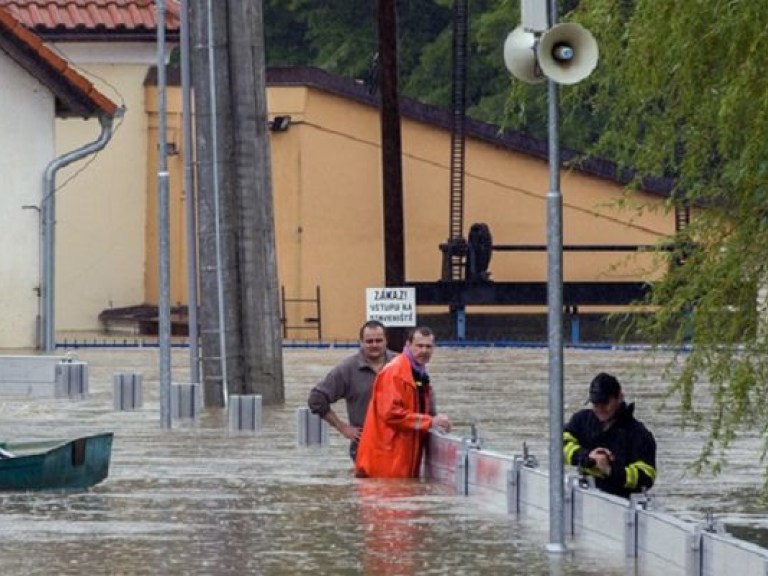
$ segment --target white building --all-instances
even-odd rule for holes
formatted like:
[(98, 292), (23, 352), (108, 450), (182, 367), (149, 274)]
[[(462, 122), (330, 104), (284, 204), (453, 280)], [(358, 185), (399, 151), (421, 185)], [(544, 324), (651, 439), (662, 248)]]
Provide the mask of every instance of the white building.
[[(73, 118), (94, 119), (100, 116), (111, 118), (117, 111), (117, 106), (95, 89), (94, 85), (72, 69), (66, 61), (44, 46), (39, 38), (21, 25), (8, 11), (0, 6), (0, 76), (3, 80), (0, 92), (0, 244), (3, 248), (3, 256), (0, 260), (0, 348), (34, 348), (38, 341), (42, 311), (43, 248), (41, 218), (44, 172), (56, 157), (55, 128), (57, 118)], [(93, 119), (94, 130), (98, 135), (98, 122)]]

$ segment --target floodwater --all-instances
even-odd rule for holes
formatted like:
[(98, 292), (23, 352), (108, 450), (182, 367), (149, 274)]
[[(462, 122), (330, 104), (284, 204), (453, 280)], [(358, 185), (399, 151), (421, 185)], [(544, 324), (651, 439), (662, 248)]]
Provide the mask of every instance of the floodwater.
[[(84, 400), (0, 398), (0, 439), (58, 438), (105, 431), (116, 433), (110, 474), (105, 482), (86, 492), (0, 494), (0, 573), (5, 574), (136, 574), (233, 575), (354, 574), (386, 575), (435, 574), (616, 575), (635, 574), (618, 552), (578, 545), (563, 556), (547, 554), (548, 518), (514, 518), (489, 504), (454, 494), (450, 488), (426, 482), (359, 480), (352, 476), (346, 441), (331, 430), (329, 447), (297, 447), (294, 412), (305, 405), (308, 389), (351, 349), (284, 349), (286, 404), (263, 409), (263, 428), (257, 435), (229, 432), (225, 410), (205, 410), (198, 422), (175, 422), (172, 430), (160, 429), (157, 349), (81, 349), (74, 354), (89, 364), (91, 394)], [(657, 434), (660, 476), (654, 492), (654, 506), (698, 520), (710, 509), (722, 520), (759, 536), (768, 526), (756, 497), (762, 478), (760, 437), (740, 437), (722, 476), (695, 476), (687, 467), (698, 454), (704, 433), (680, 429), (676, 409), (661, 407), (667, 383), (662, 380), (664, 358), (649, 360), (643, 351), (577, 350), (565, 351), (566, 412), (582, 407), (589, 379), (599, 370), (613, 371), (624, 382), (629, 400), (637, 400), (637, 415)], [(455, 434), (468, 435), (473, 422), (488, 449), (508, 454), (521, 453), (523, 442), (546, 468), (548, 439), (547, 350), (542, 348), (438, 348), (430, 369), (440, 408), (457, 423)], [(141, 372), (144, 377), (144, 408), (131, 412), (117, 412), (112, 409), (112, 375), (121, 372)], [(189, 355), (185, 349), (173, 349), (173, 381), (187, 381)]]

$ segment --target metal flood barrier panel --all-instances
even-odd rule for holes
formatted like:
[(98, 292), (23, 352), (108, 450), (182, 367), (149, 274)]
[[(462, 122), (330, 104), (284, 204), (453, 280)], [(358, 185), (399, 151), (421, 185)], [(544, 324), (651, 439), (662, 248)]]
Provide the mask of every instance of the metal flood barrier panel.
[(467, 455), (467, 494), (478, 494), (486, 496), (502, 495), (504, 504), (507, 504), (508, 483), (510, 478), (510, 471), (514, 468), (515, 458), (492, 452), (474, 449), (470, 446)]
[(517, 486), (518, 486), (517, 500), (519, 513), (530, 513), (534, 511), (548, 513), (549, 509), (549, 478), (547, 473), (541, 470), (529, 467), (521, 466), (518, 470)]
[(465, 476), (457, 470), (457, 466), (464, 466), (465, 448), (463, 440), (455, 436), (439, 436), (431, 433), (427, 449), (427, 456), (424, 461), (425, 471), (425, 477), (432, 479), (441, 484), (453, 484), (461, 495), (466, 495), (466, 492), (455, 483)]
[(701, 541), (701, 576), (717, 576), (738, 571), (738, 575), (733, 574), (730, 576), (768, 576), (768, 550), (757, 545), (736, 539), (726, 534), (719, 534), (705, 531), (700, 533)]
[[(652, 499), (640, 493), (628, 500), (605, 493), (588, 486), (577, 475), (565, 478), (565, 519), (571, 538), (586, 538), (596, 543), (609, 542), (623, 551), (626, 558), (634, 561), (641, 574), (673, 573), (688, 576), (733, 576), (735, 570), (739, 576), (768, 576), (768, 549), (738, 539), (724, 533), (716, 533), (710, 524), (686, 521), (661, 511), (652, 510)], [(527, 454), (508, 456), (483, 449), (475, 440), (431, 432), (424, 466), (425, 476), (442, 484), (456, 486), (458, 494), (481, 497), (500, 503), (506, 502), (508, 513), (525, 514), (533, 512), (549, 513), (549, 474), (537, 467), (535, 459)]]
[(685, 574), (697, 575), (701, 574), (699, 563), (699, 541), (698, 534), (702, 525), (691, 523), (660, 512), (646, 510), (637, 512), (636, 528), (637, 532), (637, 556), (642, 564), (651, 557), (656, 560), (660, 559), (671, 565), (683, 570)]
[(593, 489), (577, 486), (572, 480), (571, 503), (572, 520), (571, 525), (573, 535), (584, 535), (591, 537), (608, 539), (619, 545), (625, 552), (625, 557), (630, 558), (636, 556), (635, 519), (635, 512), (627, 500), (616, 496)]

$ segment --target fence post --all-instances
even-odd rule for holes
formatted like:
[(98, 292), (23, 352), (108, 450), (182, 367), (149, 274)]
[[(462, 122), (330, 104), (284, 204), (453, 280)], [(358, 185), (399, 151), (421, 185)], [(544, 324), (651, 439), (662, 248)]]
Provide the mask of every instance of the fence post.
[(297, 443), (299, 446), (320, 445), (328, 445), (328, 424), (316, 414), (312, 414), (308, 408), (304, 407), (297, 408)]
[(58, 398), (83, 398), (87, 396), (89, 391), (89, 382), (88, 367), (87, 363), (79, 361), (62, 361), (56, 366), (55, 379), (55, 396)]
[(118, 373), (113, 375), (113, 404), (115, 410), (134, 410), (143, 407), (143, 377), (141, 373)]
[(201, 404), (201, 387), (199, 383), (172, 383), (171, 388), (171, 410), (172, 418), (177, 419), (197, 419), (199, 415)]
[(262, 424), (262, 395), (230, 395), (229, 400), (228, 407), (229, 429), (233, 431), (246, 431), (255, 432), (261, 430)]

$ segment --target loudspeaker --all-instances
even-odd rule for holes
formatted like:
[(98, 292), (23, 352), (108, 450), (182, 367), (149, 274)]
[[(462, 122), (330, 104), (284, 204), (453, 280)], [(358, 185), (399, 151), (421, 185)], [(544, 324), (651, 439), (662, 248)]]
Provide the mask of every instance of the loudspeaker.
[(527, 31), (521, 26), (517, 26), (507, 37), (504, 44), (504, 61), (507, 68), (511, 74), (521, 81), (531, 84), (535, 84), (543, 82), (546, 78), (542, 73), (538, 66), (535, 48), (536, 39), (533, 33)]
[(589, 31), (578, 24), (572, 23), (564, 23), (555, 25), (542, 35), (536, 49), (538, 64), (542, 73), (548, 78), (559, 84), (575, 84), (589, 76), (597, 65), (599, 53), (597, 42)]

